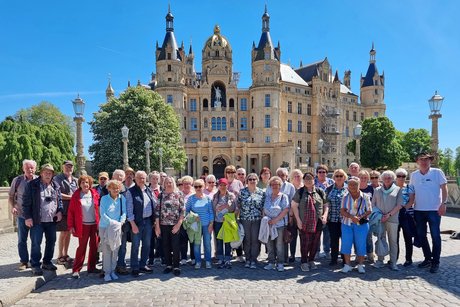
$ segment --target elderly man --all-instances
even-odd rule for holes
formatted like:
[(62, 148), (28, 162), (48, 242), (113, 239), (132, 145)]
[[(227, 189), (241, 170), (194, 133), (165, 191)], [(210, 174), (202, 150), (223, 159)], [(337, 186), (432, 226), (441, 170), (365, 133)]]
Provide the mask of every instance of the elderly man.
[(348, 171), (349, 177), (359, 177), (360, 167), (358, 163), (354, 162), (352, 162), (349, 166)]
[(106, 185), (108, 181), (109, 177), (107, 172), (100, 172), (98, 176), (98, 180), (99, 184), (95, 187), (95, 189), (101, 198), (109, 193), (107, 189)]
[(134, 170), (130, 167), (127, 167), (124, 172), (125, 172), (125, 176), (124, 185), (126, 189), (127, 190), (135, 185), (134, 178), (135, 178), (135, 174)]
[[(143, 171), (137, 171), (135, 175), (135, 185), (127, 191), (125, 196), (127, 201), (127, 218), (130, 223), (132, 231), (131, 262), (132, 275), (138, 277), (140, 272), (148, 273), (152, 273), (153, 270), (147, 266), (147, 262), (149, 254), (153, 227), (154, 223), (154, 209), (156, 204), (156, 200), (153, 195), (149, 187), (146, 186), (147, 174)], [(139, 262), (139, 248), (142, 240), (141, 257)]]
[(57, 231), (60, 231), (60, 234), (58, 244), (58, 257), (57, 264), (69, 265), (73, 260), (68, 254), (68, 252), (71, 236), (67, 226), (67, 211), (69, 206), (70, 200), (73, 194), (78, 188), (77, 178), (72, 175), (74, 170), (74, 166), (72, 161), (68, 160), (63, 162), (62, 169), (62, 173), (56, 176), (54, 179), (60, 188), (62, 198), (63, 206), (63, 218), (60, 223), (57, 224)]
[(25, 224), (22, 207), (23, 201), (23, 197), (27, 184), (32, 180), (37, 178), (36, 171), (36, 162), (33, 160), (24, 160), (22, 168), (23, 170), (23, 174), (18, 176), (13, 179), (9, 193), (8, 202), (11, 207), (11, 211), (13, 216), (17, 217), (18, 237), (18, 252), (20, 260), (19, 270), (26, 270), (29, 266), (29, 254), (27, 244), (27, 239), (29, 235), (29, 228)]
[[(417, 233), (421, 242), (423, 252), (425, 260), (417, 266), (424, 268), (430, 267), (430, 272), (434, 273), (438, 272), (439, 268), (441, 249), (441, 245), (440, 226), (441, 218), (446, 212), (446, 202), (448, 194), (447, 184), (447, 180), (442, 170), (435, 168), (431, 168), (431, 162), (435, 158), (431, 155), (425, 152), (417, 155), (416, 160), (419, 169), (411, 174), (410, 183), (414, 188), (415, 192), (415, 200), (414, 215), (416, 223)], [(432, 242), (432, 248), (431, 250), (427, 238), (427, 224), (429, 225)]]
[(246, 170), (243, 168), (239, 168), (236, 170), (237, 178), (238, 180), (242, 182), (245, 187), (246, 185)]
[[(63, 206), (59, 186), (53, 181), (54, 169), (51, 164), (46, 164), (41, 167), (40, 173), (40, 177), (34, 179), (28, 183), (23, 196), (23, 212), (25, 220), (25, 225), (30, 228), (31, 240), (31, 263), (33, 275), (43, 275), (42, 269), (49, 270), (56, 270), (57, 268), (51, 262), (54, 252), (56, 237), (56, 223), (62, 219), (62, 214)], [(41, 250), (41, 245), (44, 235), (46, 239), (45, 251), (43, 259), (43, 263), (40, 268), (40, 261), (42, 257)]]

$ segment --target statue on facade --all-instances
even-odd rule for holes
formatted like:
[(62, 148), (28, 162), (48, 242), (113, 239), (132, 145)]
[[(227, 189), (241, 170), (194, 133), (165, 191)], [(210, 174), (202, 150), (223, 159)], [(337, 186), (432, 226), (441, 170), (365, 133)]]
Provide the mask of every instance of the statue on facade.
[(221, 89), (218, 87), (214, 86), (215, 93), (215, 97), (214, 106), (217, 107), (221, 107), (221, 102), (222, 96)]

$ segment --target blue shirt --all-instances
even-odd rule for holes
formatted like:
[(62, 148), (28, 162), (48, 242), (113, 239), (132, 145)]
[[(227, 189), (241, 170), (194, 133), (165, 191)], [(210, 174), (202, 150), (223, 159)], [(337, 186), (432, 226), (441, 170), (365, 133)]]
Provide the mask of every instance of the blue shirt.
[(213, 208), (211, 200), (208, 196), (203, 194), (202, 198), (199, 198), (194, 194), (188, 198), (186, 205), (186, 213), (192, 211), (198, 215), (202, 226), (208, 226), (214, 219), (214, 215)]
[[(283, 193), (280, 193), (276, 199), (272, 200), (271, 194), (266, 196), (264, 206), (264, 214), (270, 218), (272, 219), (278, 217), (284, 209), (288, 208), (289, 209), (290, 207), (289, 200), (287, 195)], [(287, 220), (288, 214), (287, 214), (274, 226), (279, 227), (287, 226)]]
[(109, 194), (102, 197), (100, 203), (100, 219), (99, 228), (107, 228), (110, 224), (110, 220), (114, 220), (120, 222), (124, 222), (126, 218), (126, 200), (123, 195), (119, 195), (115, 201)]

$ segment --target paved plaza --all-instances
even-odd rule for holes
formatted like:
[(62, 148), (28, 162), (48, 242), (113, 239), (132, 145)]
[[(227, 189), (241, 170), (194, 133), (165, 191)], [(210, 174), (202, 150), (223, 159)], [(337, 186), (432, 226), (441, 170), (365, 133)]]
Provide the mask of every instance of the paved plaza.
[[(387, 267), (378, 269), (366, 264), (367, 273), (362, 275), (355, 271), (345, 274), (339, 272), (340, 266), (330, 268), (326, 259), (318, 259), (318, 269), (308, 272), (300, 271), (299, 257), (294, 265), (287, 268), (285, 272), (265, 271), (263, 267), (266, 254), (262, 252), (258, 269), (248, 269), (234, 260), (232, 269), (204, 269), (196, 270), (190, 265), (182, 266), (182, 276), (176, 277), (162, 274), (163, 267), (159, 265), (154, 266), (154, 273), (143, 275), (137, 278), (130, 276), (121, 276), (119, 281), (106, 283), (95, 274), (88, 275), (83, 271), (79, 280), (71, 279), (71, 270), (65, 270), (61, 265), (56, 275), (52, 273), (39, 278), (32, 277), (30, 270), (17, 272), (16, 234), (2, 234), (0, 238), (1, 242), (0, 253), (0, 299), (4, 305), (15, 304), (19, 306), (174, 306), (212, 306), (216, 305), (235, 306), (395, 306), (460, 306), (460, 240), (451, 240), (447, 234), (442, 235), (442, 254), (440, 271), (436, 274), (429, 273), (428, 269), (419, 269), (414, 265), (406, 269), (400, 265), (401, 271), (397, 272), (392, 271)], [(450, 215), (442, 219), (441, 230), (460, 230), (460, 215)], [(414, 254), (415, 265), (423, 259), (421, 250), (415, 247)], [(77, 241), (72, 239), (70, 255), (74, 255)], [(404, 253), (401, 249), (400, 262), (403, 263)], [(45, 284), (31, 293), (34, 287)]]

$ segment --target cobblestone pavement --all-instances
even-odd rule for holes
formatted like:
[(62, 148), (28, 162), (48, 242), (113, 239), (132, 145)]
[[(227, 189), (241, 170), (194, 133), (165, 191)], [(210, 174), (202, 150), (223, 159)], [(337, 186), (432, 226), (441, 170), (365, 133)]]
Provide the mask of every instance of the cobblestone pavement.
[[(449, 239), (449, 235), (443, 234), (442, 239), (442, 254), (440, 271), (436, 274), (429, 273), (428, 269), (419, 269), (414, 265), (397, 272), (392, 271), (387, 267), (378, 269), (366, 264), (367, 273), (362, 275), (355, 271), (345, 274), (339, 272), (340, 266), (330, 268), (325, 258), (318, 261), (318, 269), (308, 272), (300, 272), (299, 258), (294, 265), (286, 268), (286, 272), (267, 271), (263, 269), (264, 262), (259, 263), (258, 270), (247, 269), (235, 261), (232, 269), (221, 270), (216, 268), (195, 270), (191, 265), (182, 266), (182, 276), (174, 278), (172, 274), (164, 275), (161, 266), (155, 266), (153, 274), (142, 275), (137, 278), (123, 275), (118, 282), (105, 283), (100, 277), (83, 273), (79, 280), (72, 279), (70, 270), (59, 271), (58, 276), (15, 304), (19, 306), (29, 305), (38, 306), (46, 305), (73, 306), (136, 306), (140, 305), (153, 306), (206, 306), (215, 305), (238, 306), (399, 306), (460, 306), (460, 240)], [(11, 283), (17, 279), (14, 288), (27, 278), (32, 278), (29, 271), (19, 278), (15, 272), (12, 277), (5, 277), (5, 269), (14, 271), (15, 265), (5, 263), (4, 255), (13, 253), (4, 251), (3, 241), (6, 236), (2, 234), (0, 286), (0, 291), (13, 289)], [(442, 230), (460, 230), (460, 214), (442, 218)], [(423, 259), (421, 250), (417, 248), (413, 251), (415, 264)], [(72, 239), (72, 251), (74, 251), (76, 240)], [(403, 260), (403, 249), (399, 261)], [(267, 257), (263, 252), (261, 258)]]

